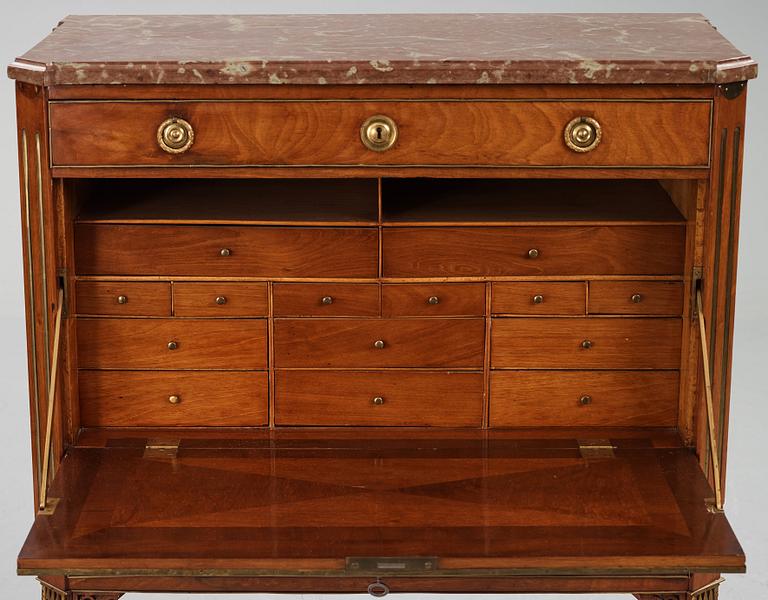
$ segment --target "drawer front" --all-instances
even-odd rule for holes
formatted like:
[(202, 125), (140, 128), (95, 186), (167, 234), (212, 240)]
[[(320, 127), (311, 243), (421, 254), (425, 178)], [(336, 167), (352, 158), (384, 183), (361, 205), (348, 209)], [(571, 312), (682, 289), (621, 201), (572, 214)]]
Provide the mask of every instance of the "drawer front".
[(586, 282), (505, 282), (503, 283), (494, 283), (492, 287), (492, 311), (495, 314), (585, 315), (586, 303)]
[(276, 425), (359, 426), (416, 426), (477, 427), (481, 426), (483, 394), (483, 373), (380, 372), (277, 371), (276, 376)]
[(282, 284), (278, 283), (273, 286), (273, 310), (275, 316), (313, 317), (318, 316), (334, 317), (345, 316), (364, 316), (377, 317), (380, 313), (380, 292), (378, 284), (352, 284), (320, 283), (300, 284), (288, 283)]
[[(154, 165), (385, 165), (650, 166), (692, 167), (708, 165), (711, 102), (511, 101), (357, 101), (219, 102), (51, 103), (50, 114), (53, 166)], [(399, 131), (394, 146), (383, 152), (370, 151), (361, 141), (361, 126), (369, 117), (382, 114), (393, 119)], [(574, 152), (565, 144), (565, 127), (576, 117), (594, 118), (603, 130), (599, 145), (589, 152)], [(190, 149), (176, 155), (162, 150), (157, 140), (161, 123), (172, 117), (183, 118), (193, 130), (194, 138)]]
[(401, 316), (483, 316), (485, 312), (485, 285), (476, 283), (464, 284), (384, 284), (382, 291), (382, 311), (384, 317)]
[(531, 318), (496, 318), (492, 324), (492, 345), (491, 368), (532, 369), (679, 369), (681, 356), (681, 320), (670, 318)]
[(214, 372), (96, 371), (84, 370), (79, 372), (80, 410), (82, 425), (88, 427), (245, 426), (262, 426), (268, 422), (268, 375), (264, 372)]
[(594, 281), (589, 283), (589, 314), (636, 314), (659, 315), (681, 315), (683, 307), (683, 282), (618, 281)]
[(82, 281), (77, 281), (75, 285), (76, 294), (75, 303), (77, 314), (86, 315), (129, 316), (171, 316), (172, 311), (171, 292), (171, 287), (169, 283), (106, 282)]
[(594, 426), (639, 427), (643, 426), (674, 427), (677, 420), (679, 374), (675, 371), (664, 372), (624, 371), (493, 371), (491, 378), (491, 397), (490, 420), (492, 427), (590, 427)]
[(265, 320), (129, 319), (77, 319), (78, 367), (85, 369), (162, 369), (166, 370), (183, 369), (265, 369), (267, 365), (266, 354), (267, 327)]
[(75, 260), (77, 274), (100, 274), (186, 276), (316, 277), (376, 277), (378, 270), (378, 232), (371, 228), (273, 227), (223, 226), (109, 225), (77, 224), (75, 228)]
[(521, 276), (558, 275), (642, 275), (683, 274), (685, 228), (677, 225), (655, 225), (651, 226), (599, 226), (469, 227), (438, 228), (434, 227), (399, 227), (385, 228), (383, 234), (383, 275), (391, 277)]
[(173, 304), (175, 317), (256, 317), (268, 315), (267, 283), (236, 283), (228, 282), (206, 283), (175, 283), (173, 285)]
[(414, 367), (443, 368), (481, 368), (483, 364), (484, 342), (484, 319), (416, 319), (396, 320), (286, 319), (274, 323), (274, 340), (275, 366), (279, 368), (294, 367), (356, 368)]

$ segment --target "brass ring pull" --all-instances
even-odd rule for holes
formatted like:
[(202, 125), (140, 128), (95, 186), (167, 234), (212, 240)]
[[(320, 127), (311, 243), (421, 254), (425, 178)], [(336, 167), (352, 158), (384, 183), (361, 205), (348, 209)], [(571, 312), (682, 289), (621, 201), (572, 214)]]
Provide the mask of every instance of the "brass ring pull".
[(390, 590), (388, 586), (381, 582), (377, 581), (377, 582), (372, 583), (368, 586), (367, 590), (370, 595), (374, 597), (383, 597), (389, 594)]
[(385, 346), (385, 342), (382, 340), (376, 340), (374, 343), (374, 347), (377, 349), (383, 349)]
[(439, 304), (439, 297), (435, 296), (432, 296), (428, 298), (427, 302), (431, 305), (435, 305)]
[(584, 349), (590, 349), (593, 347), (593, 343), (590, 339), (586, 339), (581, 342), (581, 347)]
[(633, 294), (630, 299), (634, 303), (640, 303), (642, 300), (642, 295), (637, 293), (635, 294)]
[(167, 345), (168, 350), (176, 350), (178, 347), (178, 342), (174, 341), (170, 341)]
[(565, 142), (568, 148), (576, 152), (583, 153), (591, 151), (599, 145), (602, 137), (602, 129), (598, 121), (590, 117), (581, 116), (575, 118), (568, 123), (565, 128), (564, 133)]
[(128, 300), (127, 296), (123, 295), (119, 295), (116, 300), (118, 304), (123, 305), (127, 303), (129, 301)]
[(330, 305), (332, 304), (334, 300), (332, 296), (326, 296), (322, 297), (321, 302), (324, 305)]
[(533, 296), (532, 300), (533, 304), (539, 304), (543, 303), (544, 299), (543, 295), (538, 294)]
[(215, 303), (218, 305), (225, 305), (227, 302), (227, 298), (224, 296), (217, 296), (215, 299)]
[(182, 401), (181, 400), (180, 396), (176, 395), (170, 395), (168, 399), (169, 403), (174, 405), (178, 404)]
[(527, 254), (528, 258), (534, 259), (539, 257), (539, 250), (535, 248), (533, 248), (528, 250)]
[(364, 146), (370, 150), (379, 152), (386, 151), (394, 145), (398, 136), (398, 127), (391, 118), (384, 115), (374, 115), (365, 120), (360, 129), (360, 137)]
[(584, 394), (586, 395), (582, 395), (579, 399), (579, 404), (583, 406), (589, 405), (592, 401), (592, 397), (588, 395)]
[(179, 154), (187, 151), (192, 145), (194, 141), (194, 131), (190, 123), (183, 119), (177, 117), (173, 117), (164, 121), (159, 127), (157, 133), (157, 140), (160, 147), (163, 151), (172, 154)]
[(376, 405), (383, 405), (384, 403), (384, 398), (380, 396), (377, 396), (372, 399), (373, 404)]

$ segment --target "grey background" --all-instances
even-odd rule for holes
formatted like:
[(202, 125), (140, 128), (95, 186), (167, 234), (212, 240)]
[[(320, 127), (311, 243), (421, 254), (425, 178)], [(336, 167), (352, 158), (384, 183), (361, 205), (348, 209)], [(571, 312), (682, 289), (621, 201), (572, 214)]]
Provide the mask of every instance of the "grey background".
[[(721, 600), (755, 600), (768, 597), (768, 518), (764, 509), (768, 496), (768, 477), (765, 426), (768, 416), (765, 388), (768, 331), (766, 265), (768, 210), (768, 182), (764, 181), (768, 146), (768, 74), (750, 84), (749, 91), (736, 319), (727, 499), (726, 511), (748, 555), (748, 575), (729, 575), (721, 591)], [(768, 67), (768, 3), (764, 0), (692, 0), (600, 1), (404, 0), (328, 0), (324, 2), (281, 0), (251, 2), (228, 0), (81, 1), (67, 0), (6, 0), (3, 7), (0, 41), (0, 63), (6, 64), (46, 35), (59, 19), (67, 14), (214, 13), (537, 12), (702, 12), (738, 47)], [(15, 577), (15, 558), (33, 518), (25, 344), (15, 116), (12, 81), (0, 85), (0, 277), (0, 378), (5, 391), (0, 400), (0, 438), (3, 444), (0, 460), (2, 523), (0, 527), (0, 592), (4, 598), (39, 598), (39, 587), (33, 578)], [(145, 595), (146, 600), (159, 600), (168, 596)], [(321, 596), (308, 594), (302, 597), (312, 600)], [(628, 596), (601, 596), (606, 599)]]

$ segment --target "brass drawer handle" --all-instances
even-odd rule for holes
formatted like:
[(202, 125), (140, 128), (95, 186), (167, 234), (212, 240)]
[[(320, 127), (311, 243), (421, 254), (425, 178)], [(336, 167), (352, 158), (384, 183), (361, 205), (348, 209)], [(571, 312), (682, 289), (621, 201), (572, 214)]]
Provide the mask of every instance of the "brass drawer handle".
[(159, 127), (157, 133), (157, 140), (160, 147), (163, 151), (172, 154), (179, 154), (187, 151), (192, 145), (194, 141), (194, 131), (190, 123), (183, 119), (177, 117), (173, 117), (164, 121)]
[(322, 297), (321, 302), (324, 305), (330, 305), (332, 304), (334, 300), (332, 296), (326, 296)]
[(584, 349), (590, 349), (593, 347), (593, 343), (590, 339), (586, 339), (581, 342), (581, 347)]
[(592, 397), (589, 395), (584, 394), (586, 395), (582, 395), (579, 399), (579, 404), (583, 406), (589, 405), (592, 401)]
[(224, 296), (217, 296), (215, 299), (215, 303), (218, 305), (225, 305), (227, 302), (227, 298)]
[(532, 300), (533, 304), (539, 304), (543, 303), (544, 299), (543, 295), (538, 294), (533, 296)]
[(535, 259), (539, 257), (539, 250), (535, 248), (533, 248), (528, 250), (527, 254), (528, 258)]
[(380, 152), (390, 149), (395, 143), (398, 136), (398, 127), (391, 118), (384, 115), (375, 115), (368, 118), (361, 126), (360, 133), (361, 140), (364, 146), (371, 150)]
[(429, 305), (436, 305), (440, 303), (439, 297), (435, 296), (430, 296), (427, 301)]
[(642, 295), (638, 293), (636, 293), (632, 295), (630, 299), (632, 303), (640, 303), (642, 300)]
[(383, 397), (379, 396), (372, 398), (373, 405), (383, 405), (385, 401)]
[(602, 137), (602, 129), (599, 123), (593, 118), (581, 116), (573, 119), (566, 125), (564, 133), (565, 142), (569, 149), (581, 153), (589, 152), (598, 146)]
[(385, 342), (382, 340), (376, 340), (374, 343), (374, 347), (377, 349), (383, 349), (385, 346)]
[(174, 405), (178, 404), (182, 401), (181, 400), (180, 396), (176, 395), (170, 395), (168, 399), (169, 403)]
[(231, 256), (232, 252), (229, 248), (222, 248), (219, 253), (221, 257), (227, 257)]
[(128, 300), (127, 296), (123, 295), (119, 295), (116, 300), (118, 304), (123, 305), (127, 303), (129, 301)]
[(169, 341), (167, 345), (168, 350), (176, 350), (178, 347), (178, 342), (176, 341)]

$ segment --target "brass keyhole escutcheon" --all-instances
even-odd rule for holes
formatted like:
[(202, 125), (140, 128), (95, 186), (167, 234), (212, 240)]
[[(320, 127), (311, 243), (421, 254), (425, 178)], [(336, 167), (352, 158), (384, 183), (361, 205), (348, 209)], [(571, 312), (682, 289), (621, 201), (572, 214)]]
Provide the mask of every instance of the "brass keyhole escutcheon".
[(375, 115), (368, 118), (362, 125), (360, 131), (361, 140), (364, 146), (371, 150), (380, 152), (390, 149), (395, 143), (398, 136), (398, 127), (391, 118), (384, 115)]
[(163, 122), (158, 128), (157, 137), (158, 144), (163, 151), (172, 154), (179, 154), (187, 151), (192, 145), (194, 141), (194, 131), (191, 124), (185, 120), (177, 117), (172, 117)]
[(601, 140), (602, 136), (602, 129), (598, 121), (590, 117), (582, 117), (573, 118), (566, 126), (564, 132), (565, 142), (569, 149), (581, 153), (588, 152), (597, 147)]

